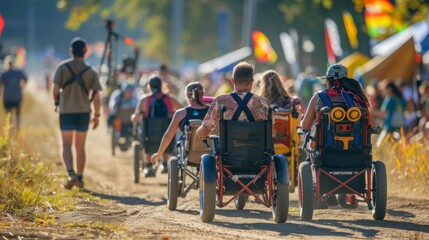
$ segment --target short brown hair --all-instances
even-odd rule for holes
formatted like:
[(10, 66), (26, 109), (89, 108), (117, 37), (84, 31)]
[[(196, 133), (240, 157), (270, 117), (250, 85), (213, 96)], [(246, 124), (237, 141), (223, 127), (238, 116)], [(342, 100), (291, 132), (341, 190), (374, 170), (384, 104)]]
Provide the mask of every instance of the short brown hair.
[(233, 72), (233, 77), (234, 81), (238, 84), (243, 84), (248, 83), (253, 80), (254, 71), (254, 67), (251, 63), (245, 62), (240, 62), (234, 67)]

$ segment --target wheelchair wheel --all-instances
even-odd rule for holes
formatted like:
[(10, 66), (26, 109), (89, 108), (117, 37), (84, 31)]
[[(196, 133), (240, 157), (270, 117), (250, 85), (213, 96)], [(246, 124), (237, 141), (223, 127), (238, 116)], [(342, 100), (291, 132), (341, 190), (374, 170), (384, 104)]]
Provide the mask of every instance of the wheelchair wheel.
[(348, 209), (356, 209), (358, 207), (358, 203), (347, 203), (346, 198), (347, 195), (345, 194), (339, 194), (337, 195), (337, 199), (338, 203), (342, 206), (341, 207)]
[(111, 143), (111, 152), (112, 156), (115, 156), (117, 143), (116, 132), (114, 128), (112, 127)]
[(373, 218), (376, 220), (383, 220), (385, 216), (386, 212), (387, 202), (387, 183), (386, 168), (384, 163), (379, 161), (373, 162), (372, 175), (372, 203), (373, 207), (372, 212)]
[(140, 159), (141, 153), (141, 146), (139, 143), (134, 145), (134, 181), (135, 183), (139, 183), (140, 175), (140, 171), (141, 163)]
[(234, 200), (235, 206), (237, 210), (243, 210), (247, 201), (248, 201), (248, 197), (250, 196), (246, 195), (240, 194), (242, 195), (240, 195)]
[(179, 192), (179, 168), (178, 159), (175, 157), (171, 157), (169, 162), (168, 175), (168, 197), (167, 202), (169, 211), (170, 210), (174, 210), (176, 209)]
[(313, 203), (314, 199), (313, 190), (313, 184), (311, 166), (309, 162), (303, 162), (300, 164), (298, 176), (299, 178), (298, 182), (299, 196), (299, 202), (298, 200), (300, 211), (300, 216), (302, 220), (307, 221), (311, 221), (313, 214)]
[(200, 217), (203, 222), (209, 222), (213, 221), (215, 215), (216, 199), (216, 182), (209, 183), (204, 181), (204, 177), (203, 164), (201, 164), (199, 187), (200, 209)]
[(276, 187), (276, 191), (274, 194), (273, 200), (272, 209), (273, 218), (275, 223), (282, 223), (286, 222), (288, 216), (289, 208), (289, 184), (282, 184), (278, 182), (277, 181)]

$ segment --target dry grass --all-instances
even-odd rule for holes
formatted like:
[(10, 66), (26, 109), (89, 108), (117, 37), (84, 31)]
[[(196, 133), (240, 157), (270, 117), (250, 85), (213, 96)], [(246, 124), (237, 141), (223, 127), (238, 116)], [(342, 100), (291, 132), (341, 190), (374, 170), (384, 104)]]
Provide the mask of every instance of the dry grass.
[(16, 134), (9, 123), (9, 117), (5, 117), (1, 109), (0, 114), (0, 137), (0, 214), (29, 220), (34, 223), (44, 226), (55, 224), (55, 212), (73, 210), (78, 199), (88, 199), (97, 201), (99, 198), (78, 190), (67, 191), (63, 189), (61, 184), (65, 179), (66, 175), (61, 164), (58, 154), (59, 146), (59, 142), (55, 127), (55, 121), (48, 117), (52, 115), (47, 113), (47, 109), (40, 108), (43, 105), (31, 96), (26, 96), (27, 98), (23, 107), (23, 113), (28, 116), (23, 119), (22, 129), (19, 134)]
[(386, 163), (387, 168), (389, 175), (389, 184), (403, 189), (405, 193), (410, 192), (425, 194), (429, 193), (426, 185), (429, 180), (429, 140), (420, 134), (415, 136), (409, 141), (406, 140), (403, 134), (400, 139), (396, 140), (389, 136), (387, 138), (383, 143), (380, 148), (374, 148), (373, 152), (375, 160), (379, 159)]

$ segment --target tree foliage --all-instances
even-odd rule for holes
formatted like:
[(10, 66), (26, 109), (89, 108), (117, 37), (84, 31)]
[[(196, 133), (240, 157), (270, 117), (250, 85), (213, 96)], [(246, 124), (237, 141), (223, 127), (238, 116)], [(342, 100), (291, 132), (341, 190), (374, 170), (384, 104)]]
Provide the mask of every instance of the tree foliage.
[[(58, 0), (59, 9), (70, 11), (70, 17), (66, 24), (68, 29), (75, 30), (91, 16), (97, 16), (103, 18), (124, 19), (131, 30), (139, 28), (144, 31), (145, 36), (141, 43), (144, 54), (150, 58), (167, 62), (171, 59), (172, 41), (172, 0), (117, 0), (113, 1), (97, 0)], [(367, 42), (369, 36), (365, 36), (365, 24), (363, 14), (365, 0), (354, 0), (350, 1), (338, 0), (257, 0), (256, 27), (267, 33), (268, 37), (274, 41), (274, 47), (281, 49), (278, 38), (278, 34), (291, 28), (295, 28), (300, 36), (304, 35), (314, 40), (315, 44), (318, 48), (315, 53), (315, 59), (324, 60), (323, 27), (324, 20), (329, 17), (334, 19), (337, 23), (342, 22), (341, 17), (342, 10), (348, 10), (354, 17), (361, 38), (366, 38), (359, 42)], [(184, 5), (184, 19), (180, 52), (188, 59), (193, 59), (199, 61), (204, 61), (223, 54), (218, 47), (218, 24), (217, 19), (219, 11), (229, 11), (231, 18), (231, 50), (239, 48), (241, 43), (241, 32), (244, 0), (237, 1), (219, 0), (185, 0)], [(422, 0), (397, 0), (392, 16), (398, 21), (402, 21), (406, 26), (429, 17), (429, 4)], [(360, 50), (364, 53), (368, 51), (368, 45), (363, 44)], [(394, 29), (390, 29), (385, 37), (394, 33)], [(344, 39), (345, 45), (349, 44)]]

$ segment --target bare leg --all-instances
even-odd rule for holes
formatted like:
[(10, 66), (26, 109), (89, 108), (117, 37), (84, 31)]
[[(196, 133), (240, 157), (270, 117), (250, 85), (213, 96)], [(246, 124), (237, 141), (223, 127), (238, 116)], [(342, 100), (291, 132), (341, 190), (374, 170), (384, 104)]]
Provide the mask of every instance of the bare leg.
[(74, 171), (73, 162), (73, 157), (71, 147), (73, 143), (73, 131), (61, 131), (62, 137), (63, 146), (62, 153), (63, 160), (65, 164), (66, 168), (68, 172), (72, 172)]
[(170, 160), (171, 154), (169, 153), (165, 153), (164, 152), (162, 161), (168, 163), (169, 158)]
[(75, 134), (75, 144), (76, 156), (77, 174), (81, 176), (83, 173), (86, 161), (86, 157), (85, 148), (86, 137), (87, 133), (85, 132), (80, 131), (76, 131)]

